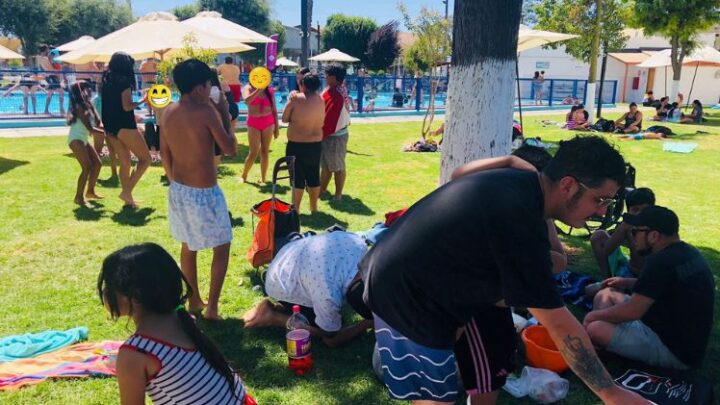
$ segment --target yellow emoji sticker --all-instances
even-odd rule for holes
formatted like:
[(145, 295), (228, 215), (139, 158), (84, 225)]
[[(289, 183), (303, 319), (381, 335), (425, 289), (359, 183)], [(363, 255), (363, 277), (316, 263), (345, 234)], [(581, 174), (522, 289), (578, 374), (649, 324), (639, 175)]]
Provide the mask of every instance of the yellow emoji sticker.
[(263, 89), (269, 86), (271, 82), (271, 72), (266, 68), (260, 66), (252, 69), (249, 75), (249, 80), (251, 85), (256, 89)]
[(161, 109), (166, 107), (172, 100), (171, 93), (170, 89), (166, 86), (162, 84), (155, 84), (148, 89), (147, 96), (147, 100), (152, 107)]

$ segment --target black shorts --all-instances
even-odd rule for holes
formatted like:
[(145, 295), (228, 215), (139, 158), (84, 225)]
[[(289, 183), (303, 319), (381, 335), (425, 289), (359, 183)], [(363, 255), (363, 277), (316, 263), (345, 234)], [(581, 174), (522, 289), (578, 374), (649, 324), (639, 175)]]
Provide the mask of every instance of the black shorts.
[(60, 80), (58, 76), (56, 75), (48, 75), (46, 78), (47, 86), (48, 90), (53, 90), (61, 88)]
[(463, 328), (464, 332), (455, 344), (454, 351), (464, 386), (468, 395), (489, 393), (497, 390), (505, 385), (507, 375), (515, 370), (515, 356), (517, 348), (517, 337), (510, 309), (492, 306), (488, 306), (476, 312), (469, 323)]
[[(305, 316), (308, 320), (311, 326), (318, 327), (315, 321), (316, 316), (312, 307), (308, 307), (299, 305), (300, 309), (300, 313)], [(290, 303), (285, 301), (278, 301), (278, 303), (282, 305), (286, 313), (291, 314), (293, 313), (292, 309), (295, 304)]]
[(294, 188), (301, 189), (316, 187), (320, 187), (320, 161), (322, 149), (322, 142), (313, 142), (307, 143), (288, 141), (286, 148), (286, 156), (295, 156), (294, 173)]

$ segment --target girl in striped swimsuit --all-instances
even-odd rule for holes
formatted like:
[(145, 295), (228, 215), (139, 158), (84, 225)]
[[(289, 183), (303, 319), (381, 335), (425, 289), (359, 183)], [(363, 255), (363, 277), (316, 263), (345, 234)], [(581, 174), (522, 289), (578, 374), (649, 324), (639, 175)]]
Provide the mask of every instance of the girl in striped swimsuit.
[(114, 319), (124, 316), (132, 317), (137, 330), (120, 348), (117, 360), (117, 374), (120, 391), (121, 405), (144, 404), (146, 392), (155, 404), (172, 404), (176, 405), (209, 404), (256, 405), (255, 401), (246, 391), (242, 381), (233, 371), (217, 347), (195, 324), (184, 304), (191, 290), (173, 258), (160, 246), (150, 243), (125, 247), (111, 254), (104, 261), (98, 283), (98, 291), (102, 302)]

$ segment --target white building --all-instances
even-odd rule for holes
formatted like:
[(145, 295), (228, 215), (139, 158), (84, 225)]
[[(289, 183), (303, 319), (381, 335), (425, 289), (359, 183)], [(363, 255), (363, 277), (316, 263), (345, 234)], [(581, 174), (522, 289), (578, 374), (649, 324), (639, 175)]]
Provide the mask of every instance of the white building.
[[(289, 26), (285, 26), (286, 32), (286, 42), (282, 51), (284, 56), (299, 63), (302, 52), (302, 31), (300, 26), (293, 27)], [(319, 32), (317, 28), (311, 27), (309, 50), (310, 57), (318, 54), (320, 49), (319, 38)]]
[[(652, 90), (657, 98), (670, 93), (673, 73), (671, 67), (667, 67), (667, 79), (665, 68), (645, 69), (636, 66), (646, 59), (655, 51), (671, 48), (666, 38), (655, 36), (644, 37), (642, 30), (627, 29), (624, 34), (629, 37), (624, 52), (609, 54), (605, 79), (609, 81), (616, 80), (618, 84), (616, 98), (620, 102), (641, 102), (646, 90)], [(561, 45), (557, 50), (537, 48), (520, 53), (519, 60), (519, 72), (521, 78), (531, 78), (536, 71), (545, 70), (545, 79), (567, 79), (588, 80), (589, 65), (575, 59), (566, 53)], [(700, 66), (697, 70), (697, 74), (690, 99), (699, 99), (703, 104), (716, 104), (720, 98), (720, 67)], [(683, 65), (679, 91), (684, 94), (687, 101), (695, 70), (695, 66)], [(719, 47), (718, 32), (708, 32), (700, 35), (699, 40), (704, 45)], [(599, 60), (597, 74), (599, 80), (601, 60)]]

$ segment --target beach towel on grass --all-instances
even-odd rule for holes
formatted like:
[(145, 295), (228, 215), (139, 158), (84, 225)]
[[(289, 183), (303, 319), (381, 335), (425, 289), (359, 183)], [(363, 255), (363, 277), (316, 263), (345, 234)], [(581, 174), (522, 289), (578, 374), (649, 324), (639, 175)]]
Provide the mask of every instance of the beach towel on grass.
[(0, 391), (16, 390), (24, 386), (37, 384), (49, 378), (84, 378), (102, 376), (115, 376), (115, 361), (118, 350), (122, 343), (118, 341), (105, 341), (93, 343), (81, 343), (66, 347), (50, 353), (43, 354), (33, 358), (17, 360), (12, 362), (0, 363)]
[(663, 142), (663, 150), (667, 152), (686, 153), (691, 153), (697, 148), (698, 144), (696, 143), (689, 143), (667, 142)]
[(3, 338), (0, 338), (0, 362), (8, 362), (26, 358), (31, 358), (38, 355), (54, 351), (61, 348), (87, 339), (89, 330), (85, 327), (78, 327), (64, 331), (48, 331), (31, 334), (16, 335)]
[(613, 373), (616, 383), (626, 389), (637, 392), (645, 398), (659, 405), (709, 405), (714, 403), (714, 395), (712, 381), (708, 378), (697, 374), (692, 371), (682, 371), (653, 367), (635, 362), (628, 362), (629, 369), (622, 370), (618, 373)]

